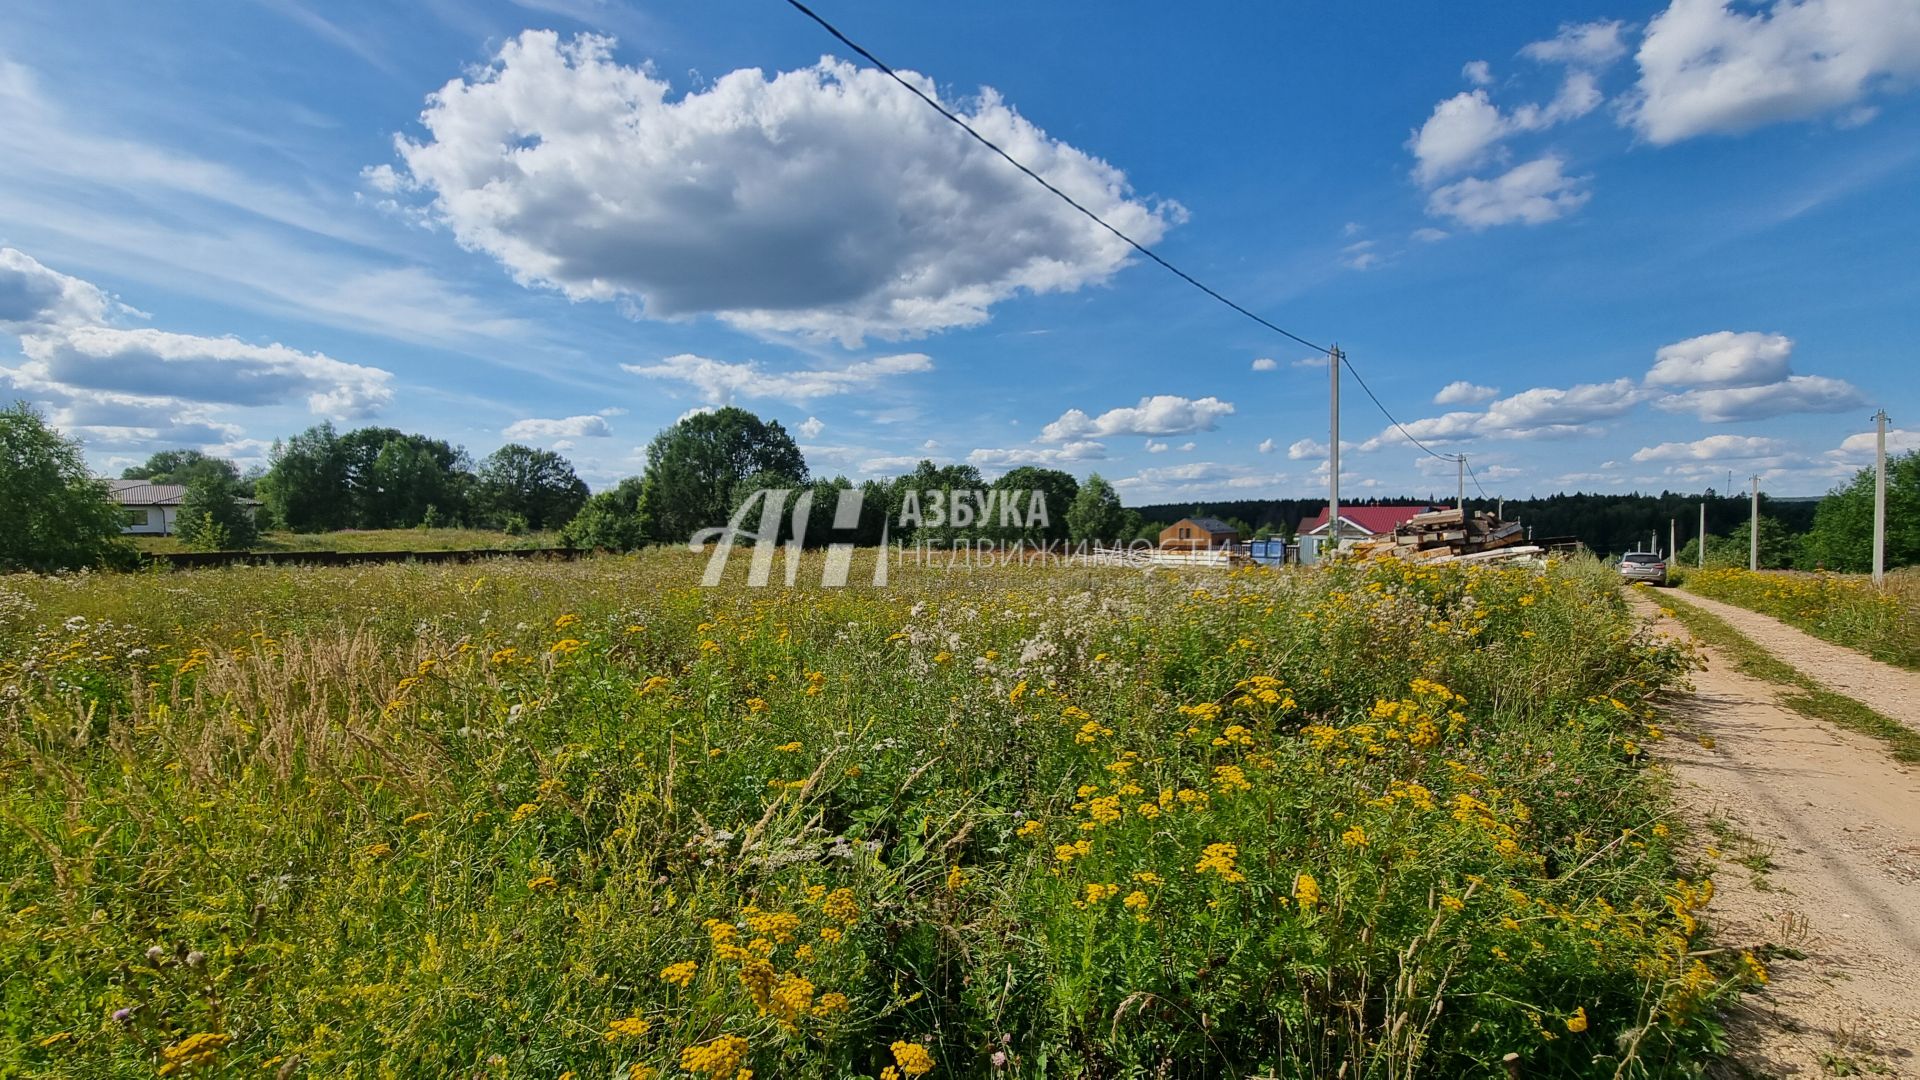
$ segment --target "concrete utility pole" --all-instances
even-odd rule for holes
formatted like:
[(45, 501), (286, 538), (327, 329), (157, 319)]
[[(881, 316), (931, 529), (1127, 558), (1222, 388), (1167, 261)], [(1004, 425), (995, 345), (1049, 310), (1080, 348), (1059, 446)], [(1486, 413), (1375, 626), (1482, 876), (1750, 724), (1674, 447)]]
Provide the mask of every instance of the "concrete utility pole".
[(1707, 534), (1706, 527), (1706, 520), (1707, 510), (1706, 501), (1703, 497), (1700, 506), (1700, 524), (1698, 538), (1697, 567), (1704, 569), (1705, 543)]
[(1884, 585), (1885, 559), (1886, 500), (1886, 433), (1889, 417), (1883, 409), (1876, 412), (1874, 419), (1876, 423), (1876, 475), (1873, 520), (1872, 559), (1872, 581), (1875, 586)]
[(1457, 498), (1457, 509), (1461, 515), (1463, 527), (1465, 522), (1464, 507), (1464, 489), (1466, 465), (1466, 454), (1456, 454), (1458, 491)]
[(1328, 531), (1322, 546), (1324, 556), (1331, 556), (1337, 546), (1340, 513), (1339, 490), (1340, 466), (1340, 418), (1339, 389), (1342, 354), (1336, 343), (1329, 351), (1330, 389), (1329, 497)]
[(1759, 558), (1759, 526), (1760, 514), (1759, 507), (1758, 476), (1754, 474), (1751, 478), (1750, 548), (1750, 571), (1757, 571)]
[(1669, 536), (1669, 545), (1667, 553), (1667, 559), (1672, 560), (1677, 554), (1677, 523), (1676, 519), (1670, 519)]

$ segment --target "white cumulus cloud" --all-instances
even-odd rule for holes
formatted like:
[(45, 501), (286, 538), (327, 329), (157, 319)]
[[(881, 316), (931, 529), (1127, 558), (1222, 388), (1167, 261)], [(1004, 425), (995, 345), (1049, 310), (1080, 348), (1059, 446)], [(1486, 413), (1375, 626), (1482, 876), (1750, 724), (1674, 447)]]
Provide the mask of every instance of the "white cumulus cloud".
[(1412, 135), (1407, 144), (1416, 159), (1414, 175), (1421, 184), (1428, 185), (1483, 164), (1491, 158), (1504, 159), (1504, 152), (1495, 155), (1503, 140), (1516, 133), (1542, 131), (1591, 112), (1605, 99), (1594, 74), (1582, 68), (1569, 71), (1555, 97), (1544, 104), (1524, 104), (1507, 113), (1494, 104), (1486, 89), (1464, 91), (1438, 103), (1427, 120)]
[[(905, 337), (984, 322), (992, 305), (1019, 292), (1069, 291), (1106, 280), (1127, 262), (1132, 249), (1060, 203), (879, 72), (830, 59), (794, 72), (736, 70), (676, 99), (665, 81), (614, 60), (612, 39), (529, 30), (506, 42), (489, 64), (431, 94), (421, 118), (426, 137), (396, 140), (407, 183), (418, 187), (461, 244), (495, 257), (523, 283), (553, 287), (576, 299), (637, 300), (647, 315), (662, 319), (708, 312), (747, 330), (793, 332), (857, 342), (864, 336)], [(980, 132), (1125, 233), (1150, 244), (1185, 216), (1177, 205), (1134, 198), (1122, 171), (1044, 133), (988, 89), (971, 102), (944, 101)], [(901, 72), (931, 97), (941, 93), (931, 79)]]
[(1668, 442), (1640, 449), (1632, 455), (1632, 460), (1639, 462), (1692, 462), (1752, 459), (1770, 457), (1785, 453), (1790, 447), (1779, 439), (1756, 436), (1723, 435), (1706, 436), (1689, 442)]
[(1478, 385), (1466, 380), (1456, 380), (1448, 384), (1435, 394), (1433, 402), (1440, 405), (1467, 404), (1475, 404), (1493, 399), (1499, 395), (1498, 388), (1488, 386)]
[(1710, 388), (1745, 387), (1779, 382), (1790, 374), (1789, 364), (1794, 342), (1783, 335), (1757, 332), (1719, 331), (1661, 347), (1656, 354), (1656, 361), (1644, 380), (1653, 385)]
[(218, 415), (226, 407), (254, 408), (302, 403), (314, 414), (349, 420), (370, 415), (392, 401), (391, 372), (277, 344), (258, 345), (232, 337), (212, 337), (110, 325), (113, 320), (140, 313), (111, 298), (92, 283), (50, 269), (20, 250), (0, 247), (0, 330), (18, 335), (23, 359), (16, 367), (0, 366), (0, 386), (48, 408), (51, 422), (96, 447), (136, 453), (172, 446), (247, 448), (244, 428)]
[(1840, 411), (1862, 405), (1865, 399), (1857, 388), (1842, 379), (1791, 374), (1790, 359), (1795, 343), (1784, 335), (1757, 332), (1718, 331), (1661, 347), (1645, 380), (1649, 386), (1678, 389), (1654, 401), (1657, 408), (1672, 412), (1689, 412), (1707, 422), (1724, 422), (1760, 419), (1792, 413)]
[(88, 282), (50, 269), (23, 252), (11, 247), (0, 247), (0, 330), (20, 334), (59, 327), (97, 324), (106, 321), (113, 304), (100, 289)]
[(1521, 435), (1557, 434), (1600, 420), (1620, 416), (1644, 399), (1644, 394), (1632, 379), (1622, 378), (1605, 383), (1577, 385), (1567, 389), (1535, 388), (1491, 402), (1482, 426), (1490, 433)]
[(1795, 413), (1825, 413), (1865, 407), (1866, 400), (1857, 388), (1843, 380), (1820, 376), (1792, 375), (1778, 382), (1764, 385), (1713, 389), (1697, 389), (1659, 399), (1655, 404), (1665, 411), (1690, 412), (1703, 421), (1722, 422), (1754, 420)]
[(1213, 430), (1219, 418), (1233, 414), (1234, 406), (1215, 397), (1192, 399), (1174, 395), (1142, 397), (1137, 406), (1114, 408), (1095, 417), (1073, 408), (1043, 429), (1038, 441), (1059, 442), (1076, 439), (1116, 436), (1157, 436), (1180, 435)]
[(581, 415), (555, 419), (541, 418), (528, 418), (516, 421), (503, 430), (502, 436), (512, 442), (547, 442), (557, 440), (611, 437), (611, 430), (602, 415)]
[(1408, 422), (1398, 427), (1388, 427), (1358, 447), (1365, 451), (1406, 444), (1408, 436), (1426, 444), (1442, 444), (1480, 438), (1531, 439), (1593, 434), (1601, 430), (1596, 422), (1624, 415), (1649, 394), (1632, 379), (1622, 378), (1603, 383), (1577, 385), (1567, 388), (1537, 387), (1495, 400), (1482, 411), (1460, 410)]
[(1483, 89), (1462, 92), (1437, 104), (1429, 117), (1410, 139), (1409, 148), (1416, 158), (1415, 177), (1424, 184), (1477, 165), (1487, 157), (1488, 153), (1508, 132), (1508, 122)]
[(1553, 221), (1583, 206), (1590, 197), (1581, 178), (1565, 176), (1563, 159), (1549, 154), (1516, 167), (1491, 180), (1472, 177), (1435, 189), (1429, 197), (1428, 211), (1473, 229), (1516, 223), (1535, 225)]
[[(1836, 461), (1865, 464), (1872, 463), (1876, 450), (1877, 437), (1875, 432), (1869, 431), (1847, 436), (1835, 450), (1827, 452), (1827, 457)], [(1887, 451), (1889, 455), (1920, 450), (1920, 430), (1890, 428), (1887, 433)]]
[(1271, 371), (1276, 369), (1278, 365), (1275, 359), (1268, 357), (1261, 357), (1253, 360), (1251, 366), (1252, 371)]
[(392, 400), (390, 373), (380, 369), (345, 363), (319, 353), (302, 352), (277, 343), (258, 346), (229, 337), (214, 338), (147, 329), (84, 326), (22, 337), (22, 348), (28, 360), (21, 370), (38, 380), (80, 390), (106, 391), (238, 406), (265, 406), (303, 397), (311, 413), (345, 419), (368, 416)]
[(1810, 118), (1852, 107), (1876, 91), (1920, 78), (1920, 6), (1909, 0), (1777, 0), (1766, 10), (1743, 10), (1767, 5), (1738, 5), (1722, 0), (1674, 0), (1651, 22), (1636, 55), (1640, 78), (1622, 117), (1648, 141), (1661, 146), (1704, 134), (1738, 132), (1777, 122)]

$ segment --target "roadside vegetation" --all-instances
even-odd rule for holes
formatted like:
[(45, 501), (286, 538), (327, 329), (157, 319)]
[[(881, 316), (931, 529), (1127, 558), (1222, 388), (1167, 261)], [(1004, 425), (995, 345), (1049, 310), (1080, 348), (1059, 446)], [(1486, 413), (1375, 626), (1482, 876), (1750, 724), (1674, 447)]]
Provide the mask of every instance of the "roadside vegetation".
[(1877, 589), (1866, 576), (1828, 573), (1756, 572), (1732, 568), (1687, 571), (1683, 586), (1694, 593), (1778, 618), (1816, 636), (1907, 669), (1920, 670), (1920, 567), (1889, 574), (1887, 588)]
[(779, 589), (697, 588), (701, 556), (661, 551), (564, 563), (298, 568), (0, 579), (0, 972), (0, 1074), (83, 1077), (175, 1074), (794, 1077), (1493, 1075), (1512, 1052), (1532, 1077), (1693, 1075), (1718, 1046), (1717, 1008), (1766, 975), (1756, 958), (1702, 948), (1711, 883), (1690, 874), (1647, 746), (1662, 736), (1652, 702), (1684, 677), (1690, 653), (1637, 624), (1605, 566), (1587, 560), (1539, 571), (1379, 564), (1211, 575), (1010, 567), (964, 573), (898, 566), (891, 589)]

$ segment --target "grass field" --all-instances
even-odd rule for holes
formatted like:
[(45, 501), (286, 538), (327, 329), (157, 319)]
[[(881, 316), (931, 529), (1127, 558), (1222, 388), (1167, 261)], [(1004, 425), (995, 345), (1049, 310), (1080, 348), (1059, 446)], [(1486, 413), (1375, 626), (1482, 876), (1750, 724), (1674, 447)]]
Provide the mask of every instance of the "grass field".
[(1855, 649), (1891, 664), (1920, 671), (1920, 567), (1888, 573), (1885, 589), (1875, 589), (1866, 575), (1725, 569), (1694, 570), (1687, 573), (1683, 587), (1705, 597), (1731, 603), (1781, 619), (1819, 637)]
[(1652, 701), (1685, 674), (1690, 658), (1630, 619), (1609, 570), (1589, 561), (1547, 571), (1376, 566), (1209, 575), (1050, 568), (896, 569), (891, 590), (698, 588), (699, 556), (664, 552), (559, 563), (216, 570), (181, 574), (0, 579), (0, 1075), (88, 1077), (174, 1075), (593, 1077), (1329, 1076), (1494, 1075), (1510, 1051), (1533, 1077), (1690, 1074), (1712, 1054), (1717, 1005), (1765, 972), (1737, 951), (1698, 956), (1711, 883), (1690, 877), (1647, 744), (1660, 737)]
[[(558, 546), (558, 535), (555, 531), (512, 535), (494, 530), (455, 528), (410, 528), (383, 530), (347, 530), (319, 533), (268, 532), (250, 550), (269, 551), (340, 551), (361, 552), (519, 549)], [(192, 550), (177, 536), (129, 536), (138, 551), (149, 554), (168, 554)]]

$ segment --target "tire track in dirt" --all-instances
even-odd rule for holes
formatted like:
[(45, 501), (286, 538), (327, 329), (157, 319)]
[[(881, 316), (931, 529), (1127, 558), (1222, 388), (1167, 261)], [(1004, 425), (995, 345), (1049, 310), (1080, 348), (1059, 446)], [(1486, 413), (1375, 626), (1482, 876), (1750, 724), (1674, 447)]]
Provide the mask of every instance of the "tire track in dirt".
[(1879, 661), (1852, 649), (1826, 641), (1772, 617), (1748, 609), (1683, 591), (1685, 601), (1717, 616), (1780, 660), (1835, 692), (1851, 697), (1909, 728), (1920, 731), (1920, 672), (1910, 671)]
[[(1729, 1019), (1737, 1075), (1818, 1076), (1879, 1071), (1882, 1075), (1920, 1076), (1920, 773), (1893, 762), (1879, 743), (1778, 705), (1775, 686), (1737, 672), (1723, 656), (1707, 648), (1708, 667), (1694, 676), (1694, 689), (1669, 703), (1675, 735), (1660, 742), (1660, 756), (1676, 780), (1676, 793), (1704, 843), (1722, 848), (1712, 868), (1717, 890), (1710, 913), (1719, 943), (1729, 946), (1771, 944), (1795, 951), (1803, 958), (1775, 955), (1770, 986), (1748, 997)], [(1662, 632), (1685, 639), (1688, 632), (1647, 598), (1632, 596), (1630, 602)]]

